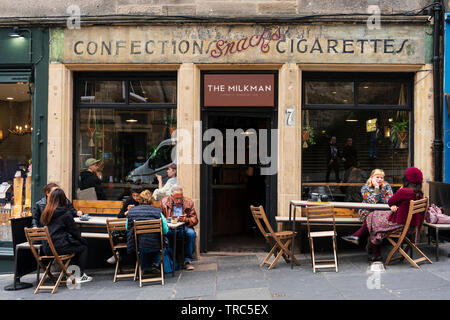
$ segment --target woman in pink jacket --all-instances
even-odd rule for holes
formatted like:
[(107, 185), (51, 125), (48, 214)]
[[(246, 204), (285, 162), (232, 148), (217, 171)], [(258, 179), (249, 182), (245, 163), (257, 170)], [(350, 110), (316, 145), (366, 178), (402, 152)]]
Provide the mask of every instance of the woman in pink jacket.
[[(372, 248), (372, 261), (382, 261), (381, 252), (380, 248), (383, 239), (390, 233), (400, 232), (403, 228), (407, 220), (410, 202), (412, 200), (418, 200), (423, 198), (422, 184), (423, 180), (423, 174), (418, 168), (410, 167), (405, 171), (405, 175), (403, 179), (403, 187), (396, 192), (388, 201), (388, 204), (392, 211), (386, 211), (382, 213), (380, 211), (376, 214), (369, 214), (367, 217), (366, 222), (370, 235), (370, 241)], [(422, 219), (422, 214), (415, 214), (409, 226), (413, 227), (419, 226)]]

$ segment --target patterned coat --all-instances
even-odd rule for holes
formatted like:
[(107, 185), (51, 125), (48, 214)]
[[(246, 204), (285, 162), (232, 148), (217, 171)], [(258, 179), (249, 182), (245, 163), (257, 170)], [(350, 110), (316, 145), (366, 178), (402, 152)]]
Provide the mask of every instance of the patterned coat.
[[(392, 197), (393, 193), (392, 187), (387, 183), (379, 190), (381, 191), (377, 194), (374, 187), (369, 187), (366, 183), (361, 189), (361, 193), (363, 197), (363, 203), (370, 203), (374, 204), (379, 203), (388, 203), (389, 199)], [(366, 219), (371, 210), (365, 209), (359, 209), (360, 220), (363, 221)]]

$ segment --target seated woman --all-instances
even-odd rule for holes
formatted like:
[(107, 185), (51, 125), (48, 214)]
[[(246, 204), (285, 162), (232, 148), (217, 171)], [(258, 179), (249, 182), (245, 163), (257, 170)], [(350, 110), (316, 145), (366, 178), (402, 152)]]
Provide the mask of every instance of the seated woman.
[[(385, 174), (382, 169), (373, 169), (371, 174), (365, 185), (361, 188), (361, 192), (363, 199), (362, 203), (388, 203), (388, 200), (392, 197), (393, 193), (391, 186), (384, 180)], [(368, 230), (367, 225), (365, 221), (368, 215), (372, 212), (377, 212), (372, 210), (366, 209), (360, 209), (358, 213), (359, 213), (360, 219), (363, 223), (362, 227), (353, 234), (349, 236), (342, 237), (343, 240), (353, 243), (358, 245), (360, 238), (368, 234)]]
[[(139, 206), (132, 207), (129, 211), (127, 217), (127, 252), (130, 253), (136, 252), (134, 236), (134, 221), (145, 220), (153, 220), (162, 219), (163, 235), (167, 234), (168, 230), (167, 222), (159, 207), (152, 206), (152, 194), (149, 190), (145, 190), (140, 193), (138, 198)], [(147, 258), (150, 254), (153, 269), (158, 268), (160, 263), (160, 259), (159, 252), (161, 248), (160, 238), (158, 234), (152, 233), (154, 234), (144, 234), (139, 236), (138, 247), (139, 245), (139, 258), (142, 270), (145, 270), (149, 265)]]
[(169, 178), (164, 185), (163, 187), (162, 182), (162, 176), (160, 175), (156, 175), (156, 176), (158, 180), (158, 189), (155, 189), (153, 193), (153, 198), (158, 201), (165, 197), (169, 196), (171, 194), (171, 190), (172, 186), (176, 185), (177, 181), (177, 168), (176, 164), (173, 163), (169, 165), (167, 172)]
[[(388, 234), (402, 230), (406, 222), (408, 216), (410, 201), (413, 200), (419, 200), (423, 198), (422, 184), (423, 180), (423, 174), (418, 168), (410, 167), (405, 172), (403, 180), (403, 187), (396, 192), (388, 201), (391, 211), (384, 211), (377, 214), (370, 213), (367, 217), (366, 222), (370, 235), (370, 241), (373, 253), (372, 261), (381, 261), (382, 259), (380, 250), (382, 241)], [(422, 218), (422, 214), (416, 214), (411, 221), (410, 227), (415, 227), (420, 225)]]
[[(62, 189), (56, 188), (51, 192), (46, 206), (42, 214), (41, 219), (42, 224), (48, 227), (49, 233), (57, 253), (60, 255), (75, 253), (75, 258), (80, 269), (82, 276), (76, 280), (79, 283), (87, 282), (92, 280), (92, 277), (87, 276), (84, 272), (88, 256), (88, 252), (87, 241), (82, 237), (79, 229), (75, 223), (72, 213), (68, 205), (68, 201), (64, 192)], [(46, 241), (44, 242), (43, 249), (45, 254), (52, 255), (51, 249)]]

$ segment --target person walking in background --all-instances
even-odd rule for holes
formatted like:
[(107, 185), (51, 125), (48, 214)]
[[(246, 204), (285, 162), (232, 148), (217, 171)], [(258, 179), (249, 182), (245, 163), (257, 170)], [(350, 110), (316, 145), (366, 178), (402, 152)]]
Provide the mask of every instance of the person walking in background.
[[(48, 199), (52, 191), (60, 187), (55, 183), (51, 182), (44, 186), (43, 191), (44, 197), (37, 201), (34, 206), (32, 212), (32, 227), (42, 227), (41, 220), (41, 216), (47, 204)], [(71, 212), (73, 217), (79, 217), (83, 215), (83, 212), (79, 210), (75, 210), (72, 203), (68, 199), (68, 206), (70, 212)]]
[(369, 135), (369, 156), (371, 160), (373, 160), (377, 158), (378, 152), (378, 146), (381, 142), (383, 136), (378, 122), (376, 122), (376, 128), (375, 130), (370, 132)]
[[(185, 233), (185, 247), (184, 268), (188, 270), (193, 270), (194, 268), (191, 263), (193, 259), (193, 254), (195, 246), (196, 234), (193, 227), (198, 224), (198, 220), (193, 201), (188, 198), (183, 196), (183, 190), (181, 186), (177, 185), (172, 187), (172, 193), (170, 196), (166, 197), (161, 200), (161, 209), (165, 217), (168, 218), (176, 217), (181, 222), (185, 222), (184, 225), (177, 228), (177, 236), (182, 237)], [(168, 235), (169, 241), (172, 241), (174, 230), (170, 228)]]
[(329, 177), (332, 170), (334, 171), (335, 175), (336, 182), (340, 183), (339, 174), (339, 150), (336, 143), (336, 137), (332, 136), (326, 153), (327, 167), (326, 178), (326, 182), (329, 182)]
[(353, 145), (353, 140), (351, 137), (347, 138), (345, 146), (344, 146), (341, 159), (344, 165), (345, 173), (346, 176), (348, 176), (348, 172), (352, 167), (356, 167), (358, 162), (357, 155), (357, 151), (355, 147)]
[[(88, 253), (87, 241), (82, 237), (79, 229), (75, 223), (72, 213), (69, 208), (67, 197), (62, 189), (56, 188), (51, 192), (46, 206), (42, 214), (41, 219), (42, 225), (47, 226), (52, 241), (56, 250), (59, 255), (70, 254), (75, 253), (75, 258), (80, 269), (81, 273), (81, 277), (76, 280), (80, 283), (91, 281), (92, 277), (87, 276), (84, 271), (87, 263)], [(51, 250), (46, 240), (43, 245), (43, 250), (46, 255), (52, 255)]]
[(171, 187), (177, 183), (177, 165), (173, 163), (168, 166), (167, 174), (169, 178), (163, 186), (162, 181), (162, 176), (160, 175), (156, 175), (158, 182), (158, 189), (155, 189), (153, 193), (153, 198), (158, 201), (165, 197), (169, 196), (171, 193)]
[[(152, 193), (148, 190), (144, 190), (139, 194), (138, 199), (139, 205), (129, 209), (127, 217), (127, 252), (130, 253), (136, 252), (134, 234), (134, 221), (149, 220), (155, 220), (162, 219), (163, 236), (168, 233), (168, 229), (167, 222), (159, 207), (152, 206), (153, 201), (152, 198)], [(151, 272), (159, 272), (160, 258), (161, 242), (160, 235), (155, 233), (141, 234), (138, 239), (139, 255), (139, 260), (141, 264), (141, 267), (144, 271), (150, 266), (149, 259), (152, 265)]]

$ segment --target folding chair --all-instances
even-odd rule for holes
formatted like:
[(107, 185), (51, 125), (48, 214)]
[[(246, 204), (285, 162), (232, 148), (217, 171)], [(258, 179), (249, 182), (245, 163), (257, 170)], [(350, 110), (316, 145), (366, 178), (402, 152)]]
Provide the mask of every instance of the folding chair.
[[(136, 257), (138, 270), (139, 280), (139, 286), (142, 287), (142, 283), (147, 282), (154, 282), (161, 281), (161, 284), (164, 285), (164, 269), (163, 242), (162, 223), (162, 219), (156, 220), (148, 220), (134, 221), (134, 232), (136, 253)], [(139, 252), (138, 239), (139, 235), (148, 234), (150, 233), (159, 233), (160, 237), (160, 262), (160, 277), (143, 278), (141, 265), (139, 257)]]
[[(388, 241), (393, 245), (393, 248), (388, 255), (385, 263), (387, 266), (390, 262), (401, 259), (402, 260), (406, 258), (410, 264), (416, 268), (420, 268), (417, 263), (424, 261), (426, 261), (432, 265), (432, 262), (416, 245), (421, 227), (425, 218), (429, 203), (429, 200), (426, 196), (424, 199), (413, 201), (411, 199), (408, 213), (408, 217), (401, 233), (392, 233), (387, 236)], [(423, 214), (420, 224), (416, 227), (414, 232), (410, 232), (410, 224), (414, 215), (419, 213)], [(412, 258), (413, 249), (415, 251), (422, 257), (414, 260)], [(414, 235), (414, 243), (407, 235)], [(393, 256), (398, 251), (401, 255), (393, 258)], [(411, 248), (411, 258), (406, 252)], [(405, 241), (407, 246), (403, 250), (402, 246)]]
[[(333, 206), (316, 206), (305, 208), (305, 212), (307, 219), (307, 228), (310, 247), (312, 261), (313, 271), (315, 274), (316, 269), (323, 268), (335, 268), (336, 272), (338, 272), (338, 264), (336, 247), (336, 237), (335, 214)], [(314, 239), (321, 237), (332, 237), (334, 259), (328, 259), (316, 260), (314, 249)], [(323, 219), (331, 219), (333, 230), (325, 231), (315, 231), (311, 232), (311, 224), (314, 224), (314, 221), (322, 220), (322, 222), (327, 222), (325, 225), (328, 225), (328, 221)]]
[(133, 280), (136, 281), (137, 271), (137, 262), (133, 272), (132, 273), (128, 270), (124, 271), (121, 266), (121, 260), (118, 253), (119, 249), (125, 249), (126, 251), (127, 245), (125, 238), (125, 242), (121, 242), (116, 244), (114, 244), (113, 234), (112, 236), (113, 231), (126, 231), (126, 224), (127, 218), (123, 218), (119, 219), (107, 219), (106, 222), (107, 230), (112, 251), (113, 254), (116, 260), (116, 264), (115, 269), (113, 282), (117, 282), (117, 278), (126, 278), (133, 277)]
[[(67, 268), (75, 254), (58, 255), (51, 239), (47, 226), (40, 228), (24, 228), (24, 230), (32, 252), (37, 262), (44, 272), (43, 276), (38, 284), (34, 294), (37, 294), (41, 290), (52, 290), (52, 295), (56, 292), (61, 282), (66, 284), (66, 281), (61, 281), (64, 274), (73, 281), (74, 278)], [(36, 250), (35, 241), (47, 241), (53, 255), (47, 256), (40, 256)], [(50, 270), (52, 265), (55, 260), (61, 269), (57, 280)], [(45, 286), (43, 285), (47, 277), (50, 278), (54, 285), (52, 286)]]
[[(286, 263), (290, 263), (290, 258), (292, 258), (297, 266), (300, 264), (291, 251), (290, 252), (289, 246), (291, 243), (293, 236), (293, 231), (286, 231), (274, 232), (267, 219), (263, 206), (255, 207), (251, 205), (250, 208), (254, 219), (260, 231), (267, 241), (272, 248), (263, 261), (260, 265), (260, 267), (264, 266), (265, 264), (269, 265), (268, 269), (271, 270), (282, 256), (286, 262)], [(276, 257), (271, 263), (270, 260), (272, 254)], [(297, 234), (295, 231), (295, 235)]]

